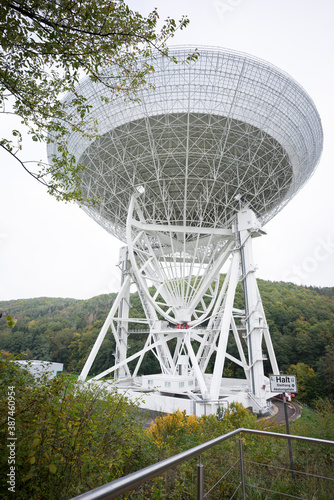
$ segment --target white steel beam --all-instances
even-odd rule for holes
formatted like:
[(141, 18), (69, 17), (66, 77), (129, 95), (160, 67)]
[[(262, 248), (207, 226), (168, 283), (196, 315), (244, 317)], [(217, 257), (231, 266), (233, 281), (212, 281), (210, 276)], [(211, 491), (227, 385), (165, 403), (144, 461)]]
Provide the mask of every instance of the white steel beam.
[(199, 366), (193, 348), (191, 340), (191, 332), (187, 332), (185, 335), (185, 343), (192, 365), (194, 371), (195, 377), (200, 389), (203, 400), (209, 400), (209, 395), (208, 390), (204, 379), (204, 375)]
[[(119, 308), (117, 330), (117, 335), (115, 336), (118, 340), (116, 347), (116, 355), (115, 362), (117, 363), (126, 359), (127, 355), (128, 331), (130, 301), (130, 280), (128, 280), (127, 285), (124, 289), (122, 298), (120, 302)], [(122, 276), (121, 279), (121, 285), (124, 283), (128, 269), (127, 249), (123, 247), (120, 251), (120, 260)], [(130, 376), (130, 372), (127, 364), (125, 364), (116, 372), (116, 378), (124, 378)]]
[(104, 339), (110, 325), (116, 312), (123, 297), (123, 295), (129, 284), (130, 280), (130, 275), (126, 276), (126, 277), (118, 295), (117, 296), (113, 304), (102, 328), (98, 336), (90, 353), (81, 373), (78, 378), (80, 381), (85, 381), (93, 363)]
[(230, 327), (235, 293), (239, 278), (240, 254), (236, 250), (233, 254), (231, 268), (231, 273), (227, 291), (224, 301), (224, 309), (221, 323), (221, 327), (217, 349), (215, 364), (212, 377), (210, 391), (210, 398), (213, 400), (217, 400), (219, 396), (225, 360), (226, 350)]

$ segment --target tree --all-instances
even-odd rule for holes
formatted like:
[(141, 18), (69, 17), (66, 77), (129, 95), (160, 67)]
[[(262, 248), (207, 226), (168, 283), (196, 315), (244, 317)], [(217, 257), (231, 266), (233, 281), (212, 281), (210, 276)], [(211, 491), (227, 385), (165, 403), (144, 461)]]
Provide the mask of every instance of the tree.
[(324, 386), (326, 387), (326, 393), (334, 398), (334, 344), (331, 344), (325, 347), (325, 355), (321, 359), (319, 363), (320, 373), (324, 382)]
[(311, 404), (321, 396), (323, 395), (322, 390), (321, 383), (319, 379), (313, 369), (308, 365), (304, 363), (300, 362), (292, 365), (288, 368), (288, 373), (295, 374), (297, 378), (297, 385), (298, 391), (297, 395), (298, 399), (309, 404)]
[[(97, 136), (96, 124), (91, 124), (88, 131), (85, 119), (90, 107), (83, 96), (76, 92), (76, 85), (80, 78), (86, 75), (96, 82), (102, 82), (106, 90), (105, 101), (120, 95), (135, 100), (138, 88), (146, 84), (146, 76), (154, 70), (154, 51), (169, 57), (166, 43), (176, 30), (185, 28), (189, 21), (185, 16), (178, 23), (168, 17), (161, 29), (157, 31), (158, 14), (156, 8), (146, 17), (130, 9), (123, 0), (2, 0), (0, 13), (0, 110), (3, 115), (17, 115), (34, 142), (58, 142), (58, 154), (52, 160), (52, 165), (39, 162), (29, 162), (21, 159), (22, 141), (22, 130), (14, 129), (9, 136), (0, 140), (0, 146), (19, 161), (25, 170), (48, 188), (49, 193), (62, 200), (82, 199), (80, 188), (80, 173), (83, 168), (68, 151), (67, 138), (74, 130), (86, 137), (93, 138)], [(113, 66), (113, 77), (105, 77), (105, 68)], [(70, 98), (66, 104), (61, 100), (61, 96), (70, 92)], [(190, 54), (187, 60), (194, 58), (197, 54)]]

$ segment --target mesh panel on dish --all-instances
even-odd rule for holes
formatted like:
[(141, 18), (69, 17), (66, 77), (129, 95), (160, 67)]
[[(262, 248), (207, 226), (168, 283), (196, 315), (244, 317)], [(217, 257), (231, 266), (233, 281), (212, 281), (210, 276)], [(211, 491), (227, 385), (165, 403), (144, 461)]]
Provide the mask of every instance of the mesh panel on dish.
[[(322, 146), (322, 131), (320, 119), (312, 101), (306, 93), (290, 76), (271, 65), (248, 55), (223, 49), (204, 47), (199, 49), (200, 57), (188, 64), (175, 64), (169, 59), (157, 55), (154, 63), (156, 71), (147, 78), (156, 88), (139, 90), (139, 101), (126, 103), (120, 97), (108, 103), (100, 99), (106, 92), (102, 85), (85, 80), (77, 88), (93, 106), (87, 121), (98, 119), (100, 137), (91, 144), (74, 132), (69, 139), (69, 149), (86, 168), (82, 181), (82, 189), (87, 198), (97, 195), (103, 196), (102, 206), (86, 209), (90, 216), (114, 235), (124, 240), (127, 213), (131, 196), (139, 189), (144, 190), (141, 203), (147, 222), (162, 224), (180, 224), (199, 227), (228, 227), (237, 209), (236, 197), (243, 200), (258, 216), (262, 223), (266, 223), (289, 201), (311, 175), (320, 157)], [(191, 47), (172, 48), (170, 54), (182, 59), (191, 51)], [(56, 144), (49, 147), (49, 156), (56, 151)]]

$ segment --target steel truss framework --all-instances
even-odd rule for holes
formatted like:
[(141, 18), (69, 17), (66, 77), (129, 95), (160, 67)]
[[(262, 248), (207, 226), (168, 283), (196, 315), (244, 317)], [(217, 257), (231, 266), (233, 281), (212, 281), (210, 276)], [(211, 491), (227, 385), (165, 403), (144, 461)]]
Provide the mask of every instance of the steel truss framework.
[[(174, 376), (186, 373), (197, 386), (190, 397), (215, 400), (222, 396), (223, 384), (222, 374), (226, 358), (244, 368), (243, 390), (259, 409), (263, 409), (267, 390), (263, 369), (262, 343), (266, 347), (273, 372), (277, 374), (277, 365), (254, 275), (251, 254), (251, 239), (296, 193), (311, 175), (319, 159), (322, 148), (322, 130), (319, 116), (310, 97), (291, 77), (268, 63), (238, 52), (206, 47), (200, 49), (200, 58), (187, 64), (176, 64), (170, 59), (157, 55), (154, 62), (155, 72), (148, 78), (156, 90), (144, 89), (138, 93), (138, 101), (128, 103), (116, 98), (108, 102), (104, 99), (105, 87), (85, 79), (78, 88), (92, 107), (86, 126), (98, 119), (99, 138), (90, 144), (73, 132), (68, 143), (69, 150), (87, 168), (82, 176), (82, 191), (87, 198), (102, 197), (101, 205), (85, 208), (86, 212), (104, 228), (127, 244), (127, 256), (122, 255), (123, 277), (122, 287), (81, 375), (85, 378), (108, 328), (112, 329), (116, 343), (116, 365), (108, 370), (124, 381), (127, 377), (134, 381), (145, 353), (151, 350), (158, 359), (165, 382), (172, 384)], [(141, 298), (149, 331), (144, 350), (127, 358), (130, 283), (135, 283)], [(241, 275), (245, 294), (245, 311), (236, 310), (233, 305), (236, 286)], [(230, 269), (220, 291), (218, 286), (219, 270), (230, 259)], [(184, 60), (192, 47), (175, 47), (170, 54)], [(234, 339), (237, 355), (226, 352), (230, 331)], [(49, 143), (49, 158), (57, 151), (57, 143)], [(137, 358), (136, 368), (130, 373), (129, 362)], [(244, 340), (239, 335), (243, 322), (245, 326)], [(114, 68), (104, 75), (115, 77)], [(206, 372), (213, 363), (212, 375)], [(245, 216), (250, 225), (243, 226)], [(246, 355), (241, 346), (245, 340)], [(177, 330), (169, 325), (182, 325)], [(182, 385), (188, 381), (179, 379)]]
[[(226, 359), (242, 368), (243, 376), (237, 386), (235, 381), (233, 398), (238, 397), (258, 411), (264, 411), (269, 392), (268, 381), (264, 374), (263, 363), (268, 354), (272, 373), (279, 372), (254, 273), (251, 244), (252, 237), (260, 235), (262, 231), (253, 211), (245, 209), (238, 213), (230, 229), (212, 231), (203, 229), (192, 233), (193, 238), (187, 241), (184, 237), (185, 228), (177, 225), (166, 227), (148, 223), (143, 218), (139, 199), (134, 197), (131, 201), (128, 219), (128, 235), (137, 234), (121, 252), (122, 274), (123, 278), (121, 290), (99, 335), (81, 374), (81, 379), (85, 380), (110, 326), (116, 343), (116, 364), (93, 379), (94, 381), (111, 374), (120, 381), (123, 387), (142, 389), (148, 387), (138, 384), (138, 373), (145, 355), (152, 351), (159, 361), (162, 377), (159, 388), (163, 393), (185, 394), (184, 386), (190, 382), (192, 386), (186, 393), (199, 401), (216, 402), (232, 393), (224, 383), (223, 374)], [(143, 323), (142, 319), (129, 318), (130, 288), (131, 283), (136, 283), (146, 317), (144, 322), (150, 330), (142, 350), (131, 356), (127, 357), (128, 323)], [(242, 279), (245, 297), (245, 309), (241, 310), (234, 307), (234, 300), (237, 284)], [(219, 289), (219, 269), (230, 258), (230, 266), (221, 288)], [(228, 342), (230, 335), (236, 352), (232, 355), (228, 350)], [(156, 375), (149, 376), (156, 387), (159, 381)], [(136, 364), (131, 372), (128, 364), (135, 360)], [(181, 379), (177, 387), (169, 381), (176, 381), (175, 377)], [(206, 373), (210, 363), (213, 368), (211, 374)], [(158, 320), (158, 314), (166, 320)]]

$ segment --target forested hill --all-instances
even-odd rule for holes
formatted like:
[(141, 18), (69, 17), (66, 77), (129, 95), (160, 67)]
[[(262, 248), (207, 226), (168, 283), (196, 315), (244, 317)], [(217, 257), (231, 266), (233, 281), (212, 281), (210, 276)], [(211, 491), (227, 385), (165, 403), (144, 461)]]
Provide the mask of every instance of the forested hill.
[[(0, 310), (3, 314), (0, 323), (0, 349), (13, 354), (20, 354), (23, 359), (40, 359), (64, 363), (64, 367), (67, 371), (79, 373), (93, 343), (103, 324), (116, 294), (100, 295), (88, 300), (52, 298), (25, 299), (0, 302)], [(334, 288), (306, 288), (287, 283), (258, 280), (260, 290), (279, 366), (282, 371), (288, 370), (290, 365), (303, 364), (303, 369), (313, 376), (313, 386), (316, 381), (317, 390), (322, 391), (329, 395), (334, 393)], [(116, 348), (110, 332), (102, 345), (100, 352), (93, 367), (93, 371), (98, 372), (114, 364), (113, 354)], [(142, 317), (143, 314), (138, 294), (131, 295), (132, 317)], [(135, 352), (143, 343), (144, 335), (132, 335), (129, 342), (130, 352)], [(17, 319), (16, 327), (10, 329), (6, 324), (5, 315), (11, 315)], [(242, 307), (242, 293), (240, 289), (236, 298), (236, 307)], [(143, 367), (145, 372), (156, 369), (152, 360)]]

